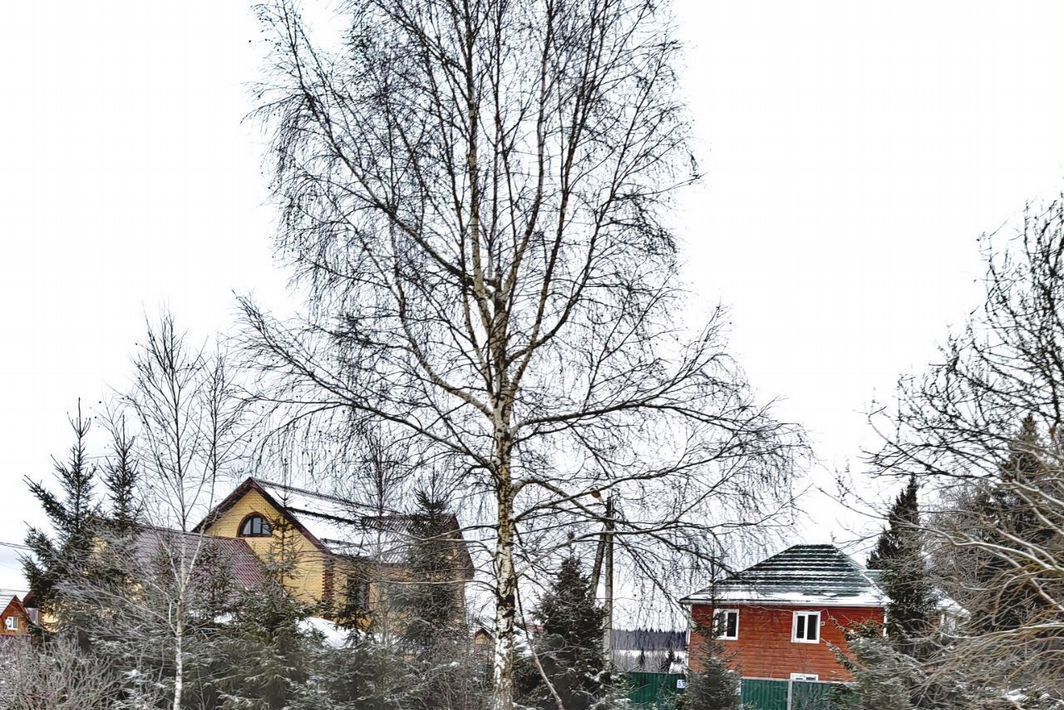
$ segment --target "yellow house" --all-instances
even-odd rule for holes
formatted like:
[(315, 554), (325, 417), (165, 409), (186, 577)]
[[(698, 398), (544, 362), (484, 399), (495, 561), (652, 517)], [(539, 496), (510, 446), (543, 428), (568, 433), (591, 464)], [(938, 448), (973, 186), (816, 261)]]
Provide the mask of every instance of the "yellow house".
[[(300, 601), (319, 606), (324, 615), (337, 618), (373, 619), (375, 623), (386, 623), (389, 587), (407, 579), (404, 564), (406, 551), (414, 540), (410, 530), (415, 517), (408, 515), (377, 515), (367, 508), (336, 497), (304, 489), (249, 477), (215, 508), (194, 530), (213, 537), (242, 539), (265, 564), (284, 564), (284, 585)], [(463, 599), (465, 585), (473, 577), (473, 565), (457, 519), (452, 514), (451, 525), (456, 574), (453, 582), (461, 587)]]

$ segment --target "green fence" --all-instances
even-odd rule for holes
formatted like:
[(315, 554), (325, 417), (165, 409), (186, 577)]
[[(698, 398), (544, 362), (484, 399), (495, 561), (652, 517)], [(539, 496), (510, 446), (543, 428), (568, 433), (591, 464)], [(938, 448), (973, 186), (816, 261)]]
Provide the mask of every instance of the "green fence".
[(675, 707), (675, 696), (678, 691), (680, 681), (685, 677), (681, 674), (656, 673), (640, 672), (628, 672), (626, 676), (629, 688), (629, 702), (635, 708), (661, 710), (667, 710)]
[(763, 680), (751, 679), (743, 679), (741, 685), (742, 700), (744, 705), (759, 710), (788, 710), (788, 681)]
[(793, 681), (791, 692), (791, 710), (841, 710), (846, 707), (845, 700), (847, 695), (850, 691), (848, 687), (842, 684), (836, 683)]
[(801, 681), (742, 679), (742, 699), (744, 704), (756, 710), (843, 710), (848, 689), (844, 684), (832, 683)]
[[(753, 710), (843, 710), (846, 706), (844, 700), (849, 691), (845, 684), (803, 681), (743, 679), (741, 685), (741, 694), (744, 707)], [(681, 692), (683, 675), (662, 673), (628, 672), (626, 676), (629, 689), (629, 700), (632, 707), (642, 710), (670, 710), (674, 708), (677, 693)]]

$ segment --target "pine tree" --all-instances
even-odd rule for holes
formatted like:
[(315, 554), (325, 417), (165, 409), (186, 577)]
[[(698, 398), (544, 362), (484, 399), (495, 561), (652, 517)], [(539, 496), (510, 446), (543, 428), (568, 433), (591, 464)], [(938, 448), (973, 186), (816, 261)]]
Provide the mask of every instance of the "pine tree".
[(95, 466), (89, 461), (86, 442), (91, 422), (83, 416), (79, 399), (76, 416), (69, 420), (75, 436), (66, 462), (54, 458), (54, 470), (61, 492), (56, 494), (37, 481), (28, 480), (30, 492), (40, 503), (55, 535), (54, 539), (38, 528), (30, 528), (26, 538), (26, 544), (32, 554), (22, 559), (24, 573), (41, 609), (47, 614), (56, 614), (63, 581), (81, 573), (92, 546), (92, 527), (97, 515), (97, 506), (94, 500)]
[(888, 515), (888, 527), (881, 535), (868, 561), (868, 568), (882, 570), (881, 583), (889, 599), (887, 607), (887, 633), (898, 649), (910, 654), (916, 648), (918, 640), (925, 638), (930, 632), (935, 609), (934, 590), (930, 580), (925, 557), (918, 501), (918, 486), (915, 475), (911, 475), (905, 488), (898, 496)]
[(868, 569), (884, 570), (904, 552), (904, 539), (908, 531), (919, 526), (918, 489), (915, 475), (911, 475), (907, 485), (899, 495), (888, 514), (888, 526), (878, 538), (876, 547), (869, 555), (867, 565)]
[(400, 647), (356, 630), (344, 647), (325, 649), (319, 652), (316, 664), (319, 673), (309, 680), (303, 697), (293, 704), (293, 710), (389, 710), (407, 710), (412, 707), (419, 707), (409, 701), (411, 687), (421, 682), (406, 661)]
[[(699, 670), (690, 674), (687, 692), (680, 699), (678, 707), (684, 710), (739, 710), (743, 707), (740, 692), (740, 676), (728, 667), (723, 657), (721, 644), (709, 640), (700, 658)], [(703, 635), (708, 639), (713, 638), (709, 632)]]
[[(605, 618), (604, 610), (595, 603), (594, 590), (578, 559), (572, 555), (563, 561), (550, 587), (541, 600), (534, 616), (542, 624), (543, 630), (535, 642), (535, 648), (546, 675), (568, 710), (583, 710), (591, 707), (605, 695), (610, 684), (602, 646)], [(528, 673), (524, 690), (530, 701), (541, 708), (556, 708), (556, 703), (538, 676)]]

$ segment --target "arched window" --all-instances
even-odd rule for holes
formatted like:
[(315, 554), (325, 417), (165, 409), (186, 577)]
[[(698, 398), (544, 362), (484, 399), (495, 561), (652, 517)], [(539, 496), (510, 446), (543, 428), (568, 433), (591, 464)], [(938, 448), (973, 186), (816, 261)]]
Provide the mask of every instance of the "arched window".
[(239, 534), (240, 537), (267, 537), (271, 535), (272, 531), (271, 525), (265, 517), (257, 513), (253, 513), (246, 517), (240, 525)]

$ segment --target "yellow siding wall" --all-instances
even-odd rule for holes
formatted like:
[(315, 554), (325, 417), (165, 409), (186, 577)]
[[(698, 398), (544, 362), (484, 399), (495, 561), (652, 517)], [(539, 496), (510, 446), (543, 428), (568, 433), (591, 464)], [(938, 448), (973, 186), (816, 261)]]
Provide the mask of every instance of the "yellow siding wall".
[[(291, 526), (281, 525), (282, 517), (280, 511), (272, 505), (256, 490), (249, 490), (246, 494), (205, 529), (205, 534), (215, 537), (239, 538), (239, 527), (246, 517), (253, 513), (261, 514), (273, 523), (273, 534), (269, 537), (242, 537), (264, 563), (280, 555), (282, 548), (282, 531), (287, 530), (284, 540), (285, 554), (294, 560), (295, 572), (285, 580), (285, 586), (294, 597), (307, 604), (327, 604), (320, 612), (329, 615), (345, 605), (348, 579), (360, 579), (369, 583), (369, 607), (372, 611), (373, 623), (385, 630), (394, 623), (403, 623), (392, 611), (392, 595), (396, 590), (388, 588), (412, 581), (408, 572), (403, 567), (367, 565), (367, 561), (330, 555), (319, 550), (303, 533)], [(464, 600), (465, 583), (459, 583)], [(324, 599), (328, 590), (331, 599)]]
[[(214, 521), (204, 532), (210, 536), (232, 538), (239, 537), (239, 526), (246, 516), (252, 513), (259, 513), (274, 523), (272, 537), (251, 537), (243, 538), (261, 560), (265, 561), (281, 552), (281, 513), (256, 490), (249, 490), (242, 498)], [(285, 580), (285, 586), (293, 596), (303, 602), (312, 604), (322, 602), (324, 595), (324, 587), (326, 555), (297, 529), (290, 528), (284, 544), (289, 548), (284, 552), (292, 554), (295, 564), (295, 573)]]

